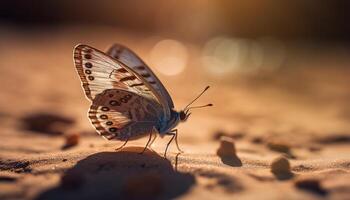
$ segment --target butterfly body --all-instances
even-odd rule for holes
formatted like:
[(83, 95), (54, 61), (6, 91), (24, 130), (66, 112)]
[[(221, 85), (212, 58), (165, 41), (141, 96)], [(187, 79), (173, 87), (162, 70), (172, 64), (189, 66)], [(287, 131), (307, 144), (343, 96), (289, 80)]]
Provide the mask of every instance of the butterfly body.
[(179, 112), (175, 111), (176, 110), (171, 110), (171, 116), (169, 120), (160, 120), (160, 126), (158, 130), (161, 135), (163, 135), (169, 132), (175, 128), (179, 123), (181, 121), (179, 116), (180, 116)]

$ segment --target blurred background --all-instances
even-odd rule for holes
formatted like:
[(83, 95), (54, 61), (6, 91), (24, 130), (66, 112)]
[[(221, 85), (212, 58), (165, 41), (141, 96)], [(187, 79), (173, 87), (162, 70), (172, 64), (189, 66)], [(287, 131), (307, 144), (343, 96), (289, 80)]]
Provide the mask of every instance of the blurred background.
[(190, 1), (169, 1), (151, 0), (146, 2), (135, 0), (125, 2), (108, 0), (98, 1), (61, 1), (55, 0), (49, 1), (39, 0), (22, 2), (24, 1), (1, 1), (1, 20), (3, 24), (19, 26), (30, 29), (44, 27), (58, 28), (67, 25), (94, 25), (128, 29), (137, 32), (153, 34), (162, 34), (190, 40), (204, 42), (219, 35), (224, 35), (236, 37), (254, 39), (262, 37), (271, 37), (286, 40), (336, 41), (349, 41), (349, 33), (350, 29), (347, 23), (349, 16), (349, 2), (340, 0), (328, 2), (321, 2), (314, 0), (306, 2), (299, 0), (291, 2), (272, 0), (265, 0), (231, 1), (225, 0), (217, 2), (196, 0)]
[[(264, 0), (234, 1), (162, 1), (158, 0), (144, 1), (54, 1), (0, 1), (0, 63), (1, 89), (0, 108), (5, 113), (23, 115), (23, 113), (41, 111), (59, 112), (76, 119), (81, 126), (91, 128), (84, 115), (89, 104), (84, 98), (72, 60), (72, 48), (79, 43), (86, 43), (104, 51), (115, 42), (126, 45), (135, 51), (154, 69), (171, 93), (179, 109), (183, 106), (206, 85), (212, 85), (212, 91), (200, 101), (214, 103), (217, 108), (202, 110), (200, 115), (223, 119), (213, 123), (207, 123), (210, 131), (220, 127), (227, 129), (247, 130), (263, 134), (267, 130), (275, 132), (302, 129), (313, 132), (330, 132), (347, 130), (350, 110), (347, 103), (350, 97), (348, 88), (350, 27), (348, 23), (349, 15), (349, 2), (340, 0), (327, 2), (311, 1), (290, 1)], [(208, 120), (204, 117), (194, 117), (196, 122)], [(186, 123), (187, 131), (191, 131), (191, 126)]]
[[(0, 2), (0, 64), (2, 97), (0, 101), (1, 110), (22, 115), (27, 112), (41, 111), (60, 112), (77, 119), (82, 127), (90, 127), (84, 115), (89, 103), (83, 99), (83, 93), (72, 62), (72, 48), (79, 43), (86, 43), (104, 51), (115, 42), (126, 45), (140, 55), (156, 72), (169, 90), (179, 109), (206, 85), (213, 85), (213, 90), (200, 101), (213, 103), (218, 107), (201, 112), (211, 118), (193, 117), (197, 120), (223, 119), (214, 124), (209, 122), (207, 132), (219, 128), (241, 130), (262, 134), (266, 131), (277, 132), (301, 130), (312, 132), (347, 132), (350, 109), (347, 105), (350, 96), (348, 88), (350, 27), (347, 22), (349, 18), (349, 2), (340, 0), (326, 2), (312, 1), (280, 1), (274, 0), (224, 1), (162, 1), (158, 0), (144, 1), (113, 1), (109, 0), (97, 1), (19, 1), (15, 0)], [(17, 109), (9, 110), (9, 105), (15, 105)], [(187, 131), (191, 131), (191, 126), (186, 123)], [(196, 137), (188, 133), (186, 137)]]

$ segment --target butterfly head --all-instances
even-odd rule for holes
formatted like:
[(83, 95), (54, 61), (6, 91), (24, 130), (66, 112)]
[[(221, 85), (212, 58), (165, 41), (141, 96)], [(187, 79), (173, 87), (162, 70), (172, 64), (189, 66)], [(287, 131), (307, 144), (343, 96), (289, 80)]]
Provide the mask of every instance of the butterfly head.
[(194, 106), (190, 107), (190, 105), (196, 101), (208, 88), (209, 90), (209, 86), (207, 86), (198, 96), (187, 105), (184, 109), (179, 112), (179, 117), (180, 121), (184, 122), (185, 121), (188, 119), (191, 114), (190, 110), (193, 109), (206, 107), (211, 106), (213, 106), (213, 104), (209, 104), (201, 106)]
[(191, 114), (192, 113), (188, 113), (189, 110), (183, 111), (185, 110), (181, 110), (179, 113), (179, 117), (180, 121), (184, 122), (185, 121), (186, 121)]
[(180, 111), (179, 113), (179, 117), (181, 121), (186, 121), (187, 117), (187, 116), (184, 111)]

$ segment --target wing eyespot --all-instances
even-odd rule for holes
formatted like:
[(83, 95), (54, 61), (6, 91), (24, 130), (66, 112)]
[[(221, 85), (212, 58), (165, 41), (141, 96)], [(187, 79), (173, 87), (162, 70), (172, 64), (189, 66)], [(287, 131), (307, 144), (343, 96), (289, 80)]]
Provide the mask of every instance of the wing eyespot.
[(103, 114), (103, 115), (100, 116), (100, 118), (106, 120), (104, 119), (108, 119), (108, 116)]
[(105, 106), (100, 109), (103, 111), (107, 111), (111, 110), (107, 107)]
[(120, 106), (121, 105), (120, 102), (116, 101), (117, 100), (112, 100), (108, 103), (113, 106)]
[(109, 126), (113, 125), (113, 122), (112, 121), (108, 121), (107, 120), (106, 125)]
[(88, 68), (92, 68), (93, 65), (89, 62), (87, 62), (86, 64), (85, 62), (85, 67)]
[(108, 129), (110, 132), (116, 132), (117, 130), (117, 128), (113, 127), (112, 127)]

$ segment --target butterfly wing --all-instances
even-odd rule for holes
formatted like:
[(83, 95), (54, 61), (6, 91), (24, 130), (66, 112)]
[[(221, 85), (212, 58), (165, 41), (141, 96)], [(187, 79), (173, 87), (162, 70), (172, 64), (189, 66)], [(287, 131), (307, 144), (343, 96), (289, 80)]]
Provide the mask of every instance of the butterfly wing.
[(171, 97), (166, 89), (161, 82), (149, 67), (145, 64), (140, 57), (136, 55), (133, 51), (126, 47), (122, 45), (118, 44), (114, 44), (107, 52), (107, 54), (125, 64), (131, 68), (139, 74), (146, 80), (150, 83), (153, 88), (160, 94), (161, 98), (164, 98), (164, 102), (166, 102), (166, 106), (170, 108), (174, 108), (174, 105)]
[(152, 131), (154, 127), (157, 128), (159, 119), (163, 115), (161, 105), (156, 101), (126, 90), (116, 89), (108, 89), (96, 96), (93, 101), (89, 111), (89, 116), (90, 120), (100, 135), (107, 139), (115, 139), (119, 140), (136, 139)]
[[(74, 60), (76, 68), (82, 82), (82, 86), (88, 99), (93, 102), (97, 95), (108, 89), (121, 89), (131, 91), (147, 98), (153, 99), (163, 105), (166, 103), (158, 93), (142, 76), (132, 69), (102, 52), (90, 46), (81, 44), (76, 46), (74, 50)], [(170, 108), (163, 106), (162, 109), (164, 113), (164, 119), (170, 119)]]

